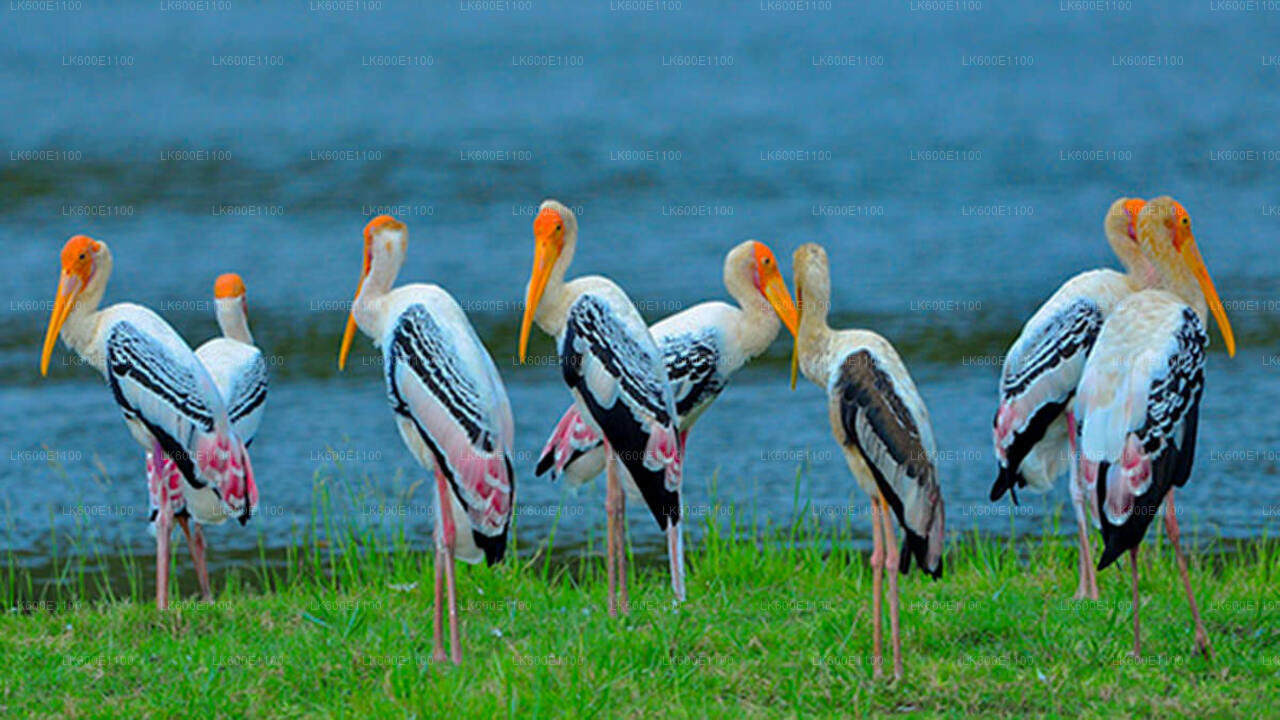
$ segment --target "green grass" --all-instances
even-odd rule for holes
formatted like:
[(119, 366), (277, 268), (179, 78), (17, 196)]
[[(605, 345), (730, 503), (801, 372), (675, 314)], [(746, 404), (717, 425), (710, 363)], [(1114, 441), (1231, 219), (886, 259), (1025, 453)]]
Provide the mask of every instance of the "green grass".
[[(1270, 716), (1280, 681), (1280, 543), (1266, 539), (1231, 547), (1209, 541), (1192, 557), (1192, 580), (1216, 654), (1212, 663), (1194, 654), (1189, 618), (1171, 550), (1153, 526), (1142, 557), (1144, 661), (1132, 661), (1128, 573), (1112, 570), (1100, 574), (1101, 602), (1074, 602), (1075, 552), (1068, 537), (1006, 539), (964, 534), (949, 539), (945, 579), (936, 583), (916, 572), (900, 581), (906, 678), (895, 684), (871, 679), (870, 573), (865, 554), (846, 549), (862, 515), (830, 528), (805, 520), (783, 527), (719, 527), (703, 518), (697, 542), (688, 543), (688, 603), (673, 609), (662, 558), (643, 556), (632, 561), (632, 614), (623, 620), (606, 617), (603, 560), (587, 550), (554, 560), (546, 539), (499, 568), (459, 566), (464, 666), (431, 664), (431, 556), (411, 549), (403, 535), (336, 523), (320, 508), (281, 567), (265, 561), (226, 573), (215, 604), (180, 600), (169, 612), (157, 612), (150, 598), (151, 567), (132, 561), (125, 594), (72, 558), (96, 553), (88, 547), (62, 548), (65, 590), (39, 589), (12, 564), (0, 573), (0, 597), (16, 608), (0, 616), (0, 717), (414, 717), (837, 716), (872, 713), (1005, 716)], [(195, 582), (178, 538), (177, 577), (188, 599)], [(328, 484), (318, 480), (316, 508), (329, 507)], [(90, 594), (109, 598), (83, 604)]]

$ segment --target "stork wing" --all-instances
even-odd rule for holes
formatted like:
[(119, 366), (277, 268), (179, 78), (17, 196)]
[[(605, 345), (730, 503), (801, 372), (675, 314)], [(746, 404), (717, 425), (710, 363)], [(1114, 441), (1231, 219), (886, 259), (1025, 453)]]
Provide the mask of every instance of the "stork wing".
[(401, 314), (385, 348), (385, 369), (389, 399), (396, 413), (411, 420), (470, 519), (477, 545), (483, 549), (490, 564), (500, 559), (505, 551), (506, 535), (512, 513), (514, 474), (509, 458), (511, 439), (504, 419), (510, 417), (509, 403), (501, 383), (493, 383), (497, 368), (477, 366), (464, 358), (481, 358), (492, 367), (492, 361), (483, 346), (463, 348), (459, 344), (475, 342), (473, 334), (445, 328), (422, 304), (414, 304)]
[(662, 358), (646, 327), (637, 318), (623, 318), (605, 299), (584, 293), (571, 305), (559, 346), (564, 381), (576, 394), (643, 495), (661, 529), (679, 520), (680, 455), (675, 430), (675, 405)]
[[(1013, 487), (1025, 487), (1028, 483), (1021, 470), (1022, 462), (1044, 437), (1049, 428), (1060, 416), (1074, 393), (1084, 368), (1085, 361), (1096, 340), (1104, 320), (1104, 314), (1096, 302), (1088, 298), (1081, 298), (1067, 304), (1041, 321), (1027, 327), (1013, 345), (1005, 361), (1000, 388), (1000, 404), (993, 423), (994, 446), (1000, 469), (989, 496), (993, 502)], [(1033, 485), (1043, 490), (1057, 478), (1033, 478)]]
[(924, 408), (909, 378), (895, 378), (886, 363), (869, 349), (859, 349), (849, 354), (838, 369), (829, 394), (834, 425), (842, 430), (842, 443), (858, 452), (874, 476), (876, 484), (906, 533), (901, 563), (902, 572), (908, 570), (912, 555), (926, 573), (940, 578), (944, 517), (943, 503), (934, 463), (934, 448), (927, 418), (912, 410), (911, 406)]
[(238, 436), (242, 438), (247, 446), (252, 442), (260, 426), (268, 389), (268, 380), (265, 361), (261, 352), (252, 347), (254, 352), (240, 368), (230, 389), (228, 400), (229, 405), (228, 410), (229, 419)]
[(1105, 567), (1140, 541), (1170, 488), (1186, 484), (1193, 463), (1207, 336), (1203, 323), (1190, 307), (1179, 306), (1174, 321), (1161, 331), (1138, 321), (1137, 315), (1119, 311), (1109, 319), (1085, 368), (1075, 412), (1080, 435), (1081, 477), (1086, 490), (1100, 507), (1099, 517), (1106, 545), (1098, 567)]
[(212, 483), (228, 514), (237, 515), (242, 523), (247, 521), (257, 503), (257, 491), (249, 461), (241, 441), (230, 428), (225, 407), (214, 382), (196, 356), (158, 316), (153, 323), (173, 335), (167, 341), (126, 320), (115, 323), (109, 331), (106, 341), (107, 381), (125, 417), (143, 423), (193, 488), (200, 489)]
[(212, 380), (194, 357), (179, 357), (179, 353), (129, 321), (115, 323), (106, 340), (107, 381), (126, 418), (139, 420), (149, 429), (188, 479), (200, 486), (204, 483), (197, 475), (192, 461), (199, 436), (215, 433), (215, 416), (226, 412)]
[(665, 336), (660, 340), (661, 349), (682, 430), (688, 427), (685, 421), (687, 416), (701, 409), (723, 391), (725, 383), (718, 373), (720, 351), (716, 338), (716, 329), (709, 328), (697, 333), (689, 332)]

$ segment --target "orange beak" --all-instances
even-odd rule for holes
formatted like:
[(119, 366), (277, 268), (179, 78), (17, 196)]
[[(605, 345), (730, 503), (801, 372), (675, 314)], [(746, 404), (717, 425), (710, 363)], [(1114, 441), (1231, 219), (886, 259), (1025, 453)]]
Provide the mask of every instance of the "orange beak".
[[(339, 358), (339, 372), (345, 370), (345, 365), (357, 328), (353, 309), (349, 314), (341, 344)], [(353, 300), (353, 308), (355, 300), (359, 298), (363, 284), (370, 271), (371, 261), (369, 244), (366, 242), (362, 271)]]
[(797, 287), (796, 297), (798, 301), (798, 310), (795, 317), (796, 328), (793, 332), (794, 339), (792, 356), (790, 362), (790, 387), (794, 391), (796, 387), (798, 375), (798, 360), (800, 349), (798, 330), (799, 323), (803, 312), (803, 306), (802, 291), (797, 278), (796, 288)]
[(525, 306), (522, 319), (518, 350), (520, 362), (524, 364), (527, 354), (527, 344), (532, 324), (537, 308), (545, 289), (553, 268), (560, 254), (561, 246), (555, 239), (552, 233), (535, 231), (535, 252), (533, 266), (527, 290)]
[(51, 315), (42, 351), (40, 370), (42, 376), (46, 376), (52, 352), (56, 344), (60, 331), (66, 320), (72, 308), (79, 293), (83, 290), (84, 282), (78, 275), (68, 272), (64, 269), (61, 274), (54, 305)]
[(799, 315), (773, 254), (764, 244), (757, 241), (756, 268), (760, 283), (760, 290), (792, 335), (797, 336)]
[(1223, 306), (1197, 245), (1194, 236), (1188, 231), (1182, 240), (1179, 249), (1182, 259), (1192, 271), (1198, 282), (1223, 336), (1229, 355), (1233, 357), (1235, 352), (1235, 343), (1234, 336)]

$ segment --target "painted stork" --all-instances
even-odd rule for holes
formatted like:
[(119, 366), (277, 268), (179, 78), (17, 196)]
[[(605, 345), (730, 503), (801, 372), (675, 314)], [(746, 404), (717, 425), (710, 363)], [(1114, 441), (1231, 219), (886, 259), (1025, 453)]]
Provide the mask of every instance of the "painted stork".
[[(152, 530), (156, 539), (156, 600), (158, 609), (168, 608), (169, 540), (175, 518), (185, 527), (188, 515), (201, 524), (219, 524), (231, 516), (246, 524), (257, 507), (258, 494), (249, 457), (229, 418), (222, 396), (209, 372), (175, 330), (150, 309), (126, 302), (98, 310), (112, 269), (112, 257), (107, 244), (79, 234), (69, 239), (61, 252), (62, 271), (41, 358), (41, 373), (46, 376), (51, 355), (58, 337), (90, 365), (103, 374), (131, 432), (146, 451)], [(196, 543), (188, 534), (191, 552), (201, 576), (202, 592), (209, 594), (203, 539)]]
[[(936, 451), (928, 411), (900, 357), (889, 342), (876, 333), (864, 330), (832, 330), (827, 321), (830, 304), (830, 281), (827, 254), (821, 246), (810, 242), (797, 249), (792, 260), (800, 319), (792, 362), (791, 384), (795, 385), (797, 369), (827, 393), (831, 428), (857, 483), (871, 498), (873, 549), (871, 560), (873, 572), (873, 673), (882, 676), (881, 597), (884, 571), (889, 575), (889, 608), (895, 680), (902, 677), (897, 573), (907, 573), (913, 559), (925, 573), (936, 579), (941, 577), (944, 536), (944, 505), (934, 462)], [(905, 532), (901, 553), (895, 545), (892, 525), (895, 519)]]
[[(724, 285), (738, 307), (722, 302), (704, 302), (661, 320), (649, 329), (659, 345), (674, 394), (682, 456), (686, 452), (688, 432), (721, 393), (735, 372), (773, 343), (783, 322), (794, 337), (798, 315), (772, 250), (762, 242), (749, 240), (734, 247), (725, 257), (723, 271)], [(566, 410), (544, 447), (536, 471), (539, 476), (551, 469), (553, 479), (563, 477), (572, 485), (581, 485), (598, 475), (604, 467), (604, 448), (600, 437), (582, 417), (575, 403)]]
[(1046, 493), (1064, 472), (1070, 472), (1069, 486), (1077, 517), (1079, 552), (1077, 598), (1098, 599), (1097, 581), (1090, 553), (1084, 498), (1076, 473), (1074, 433), (1070, 431), (1072, 401), (1088, 355), (1106, 318), (1124, 298), (1155, 282), (1154, 270), (1138, 248), (1135, 222), (1146, 201), (1120, 197), (1111, 206), (1104, 219), (1104, 231), (1109, 244), (1128, 272), (1124, 274), (1108, 269), (1091, 270), (1070, 278), (1033, 314), (1006, 355), (1000, 382), (1000, 402), (993, 424), (993, 443), (999, 471), (989, 495), (993, 502), (1008, 491), (1016, 504), (1016, 490), (1024, 488), (1036, 493)]
[(680, 519), (681, 449), (676, 430), (677, 414), (675, 400), (661, 352), (640, 315), (622, 289), (602, 276), (586, 276), (566, 282), (564, 276), (573, 258), (577, 237), (577, 218), (566, 206), (554, 200), (544, 200), (534, 221), (535, 253), (519, 340), (519, 357), (524, 362), (532, 322), (556, 339), (562, 373), (581, 417), (590, 420), (590, 431), (603, 436), (607, 482), (606, 510), (608, 521), (608, 608), (611, 616), (629, 612), (625, 565), (625, 498), (618, 475), (620, 464), (642, 495), (660, 528), (666, 532), (672, 584), (677, 601), (685, 599)]
[(515, 477), (511, 461), (514, 425), (506, 390), (491, 357), (455, 300), (438, 285), (414, 284), (391, 288), (406, 256), (408, 233), (406, 225), (385, 214), (372, 219), (364, 229), (363, 267), (340, 349), (339, 368), (343, 370), (357, 326), (382, 352), (387, 393), (402, 440), (419, 463), (434, 475), (436, 492), (434, 630), (434, 660), (445, 661), (442, 634), (442, 589), (447, 582), (451, 658), (455, 665), (461, 661), (454, 560), (492, 565), (503, 559), (513, 510)]
[(1141, 656), (1137, 558), (1140, 543), (1161, 504), (1165, 504), (1165, 524), (1191, 610), (1197, 647), (1208, 657), (1212, 652), (1191, 588), (1174, 506), (1174, 489), (1188, 482), (1194, 455), (1207, 342), (1206, 312), (1211, 310), (1222, 333), (1229, 356), (1234, 356), (1235, 342), (1226, 314), (1196, 243), (1186, 209), (1168, 196), (1149, 201), (1138, 217), (1140, 247), (1159, 275), (1155, 288), (1136, 293), (1122, 301), (1105, 323), (1084, 368), (1074, 412), (1079, 438), (1081, 480), (1100, 522), (1105, 546), (1097, 568), (1103, 570), (1127, 550), (1131, 557), (1134, 657)]
[[(267, 377), (265, 361), (260, 350), (254, 346), (248, 323), (244, 282), (234, 273), (218, 276), (214, 289), (216, 316), (222, 335), (206, 342), (196, 349), (196, 355), (214, 380), (228, 413), (228, 418), (235, 432), (247, 449), (255, 437), (261, 422), (267, 395)], [(189, 527), (185, 516), (178, 516), (178, 520), (191, 548), (203, 598), (211, 601), (212, 596), (204, 554), (206, 543), (200, 522), (194, 522), (194, 528)]]

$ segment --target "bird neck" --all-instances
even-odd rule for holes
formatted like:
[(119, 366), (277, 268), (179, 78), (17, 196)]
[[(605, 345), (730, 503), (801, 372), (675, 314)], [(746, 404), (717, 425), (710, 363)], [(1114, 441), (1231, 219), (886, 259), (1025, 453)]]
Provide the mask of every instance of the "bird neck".
[(1191, 307), (1197, 314), (1203, 323), (1207, 321), (1207, 300), (1196, 278), (1187, 266), (1176, 257), (1164, 272), (1160, 273), (1157, 281), (1153, 286), (1171, 293)]
[(96, 267), (89, 282), (77, 298), (60, 331), (60, 336), (65, 344), (100, 371), (104, 370), (106, 363), (100, 353), (96, 353), (93, 348), (102, 314), (99, 310), (113, 266), (111, 255), (105, 248), (96, 259)]
[(1129, 238), (1126, 227), (1121, 229), (1107, 228), (1107, 234), (1108, 240), (1113, 252), (1121, 262), (1132, 285), (1137, 289), (1142, 289), (1156, 286), (1159, 281), (1159, 274), (1156, 268), (1146, 257), (1137, 243)]
[(764, 352), (776, 338), (781, 328), (781, 321), (767, 300), (751, 283), (747, 283), (747, 289), (728, 287), (729, 293), (737, 302), (742, 311), (735, 316), (734, 331), (745, 359), (750, 359)]
[(216, 315), (219, 326), (224, 337), (250, 345), (254, 344), (253, 339), (249, 326), (243, 297), (227, 297), (216, 299)]
[(534, 316), (535, 322), (545, 333), (557, 338), (565, 325), (570, 304), (589, 284), (586, 277), (566, 282), (565, 276), (573, 258), (576, 246), (576, 231), (566, 232), (561, 252), (553, 266)]
[(352, 312), (358, 327), (367, 335), (376, 340), (382, 336), (381, 322), (384, 318), (381, 308), (395, 281), (404, 259), (403, 252), (398, 252), (394, 251), (375, 254), (372, 259), (370, 270), (361, 283), (359, 292), (353, 303)]
[(799, 364), (802, 374), (812, 382), (822, 387), (826, 386), (832, 341), (835, 333), (828, 325), (828, 314), (829, 300), (819, 295), (806, 294), (802, 301), (803, 309), (798, 330)]

